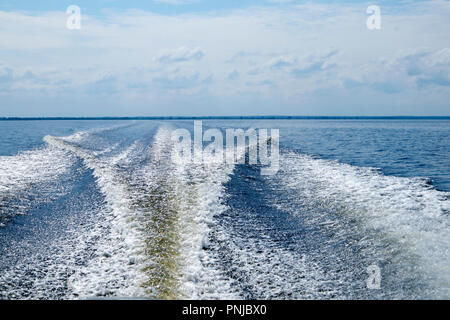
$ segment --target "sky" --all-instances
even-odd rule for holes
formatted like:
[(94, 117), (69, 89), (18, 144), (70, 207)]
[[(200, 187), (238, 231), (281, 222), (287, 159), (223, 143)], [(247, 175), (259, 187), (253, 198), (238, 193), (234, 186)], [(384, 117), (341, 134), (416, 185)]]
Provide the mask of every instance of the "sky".
[[(423, 116), (450, 115), (450, 1), (439, 0), (423, 1), (353, 1), (239, 0), (107, 0), (93, 1), (79, 0), (61, 1), (3, 0), (0, 4), (0, 116), (169, 116), (260, 115), (353, 116), (410, 115)], [(366, 9), (371, 5), (380, 6), (381, 29), (370, 30), (365, 23), (371, 15)], [(81, 29), (68, 29), (67, 24), (70, 15), (65, 11), (72, 4), (81, 9)]]

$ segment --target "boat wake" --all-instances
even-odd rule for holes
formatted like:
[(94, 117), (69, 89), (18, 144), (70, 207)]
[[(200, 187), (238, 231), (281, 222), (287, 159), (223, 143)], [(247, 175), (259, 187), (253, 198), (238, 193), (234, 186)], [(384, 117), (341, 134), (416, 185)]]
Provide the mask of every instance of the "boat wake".
[[(356, 167), (335, 161), (319, 159), (283, 149), (280, 160), (280, 169), (276, 175), (262, 176), (257, 165), (221, 163), (206, 154), (201, 164), (172, 160), (171, 134), (176, 127), (155, 124), (153, 131), (129, 138), (137, 124), (79, 132), (67, 137), (45, 136), (46, 147), (12, 156), (0, 158), (0, 225), (4, 226), (0, 239), (4, 252), (0, 261), (0, 296), (8, 298), (50, 298), (137, 297), (159, 299), (231, 299), (444, 298), (450, 297), (450, 276), (449, 230), (450, 194), (435, 190), (425, 179), (385, 176), (377, 169)], [(369, 290), (366, 285), (367, 267), (373, 264), (379, 266), (382, 273), (381, 290)], [(25, 219), (21, 224), (11, 224), (11, 235), (6, 232), (11, 221), (23, 212)], [(25, 232), (26, 222), (35, 225), (33, 232)], [(14, 263), (6, 261), (15, 255)]]

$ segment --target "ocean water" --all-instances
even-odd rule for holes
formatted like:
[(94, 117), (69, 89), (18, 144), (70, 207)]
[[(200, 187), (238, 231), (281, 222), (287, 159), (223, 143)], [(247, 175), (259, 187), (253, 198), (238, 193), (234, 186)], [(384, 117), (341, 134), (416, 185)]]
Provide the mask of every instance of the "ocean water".
[[(337, 120), (203, 120), (203, 128), (274, 128), (280, 130), (280, 169), (275, 175), (261, 175), (259, 165), (218, 163), (206, 158), (203, 164), (171, 162), (171, 134), (174, 129), (185, 128), (192, 132), (194, 121), (120, 120), (0, 121), (0, 299), (75, 299), (135, 297), (165, 299), (450, 299), (450, 120), (442, 119), (387, 120), (379, 119)], [(375, 265), (380, 272), (378, 290), (367, 286), (371, 275), (369, 267)]]

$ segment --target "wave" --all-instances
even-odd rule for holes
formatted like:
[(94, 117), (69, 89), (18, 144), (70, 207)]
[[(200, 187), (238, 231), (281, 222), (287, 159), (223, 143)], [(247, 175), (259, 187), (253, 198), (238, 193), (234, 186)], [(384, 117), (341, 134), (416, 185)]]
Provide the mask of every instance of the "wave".
[(369, 260), (398, 264), (400, 268), (397, 280), (411, 278), (425, 278), (425, 282), (432, 287), (417, 294), (427, 296), (448, 298), (450, 294), (450, 255), (447, 247), (450, 242), (450, 193), (435, 190), (427, 179), (419, 178), (407, 178), (383, 175), (378, 169), (357, 167), (335, 161), (319, 159), (287, 151), (280, 160), (282, 167), (279, 175), (275, 182), (287, 194), (285, 201), (273, 204), (298, 216), (309, 211), (311, 218), (311, 223), (333, 230), (333, 238), (356, 238), (360, 247), (366, 247)]
[[(75, 297), (85, 298), (99, 296), (119, 295), (126, 296), (139, 296), (139, 271), (135, 265), (136, 253), (141, 243), (128, 220), (132, 218), (134, 213), (130, 207), (131, 198), (127, 188), (126, 180), (121, 175), (116, 165), (121, 159), (126, 157), (137, 145), (132, 145), (116, 157), (110, 158), (101, 158), (96, 155), (100, 153), (86, 150), (72, 141), (80, 141), (72, 136), (67, 138), (61, 137), (45, 136), (44, 141), (51, 145), (70, 152), (82, 159), (86, 167), (93, 170), (93, 174), (101, 191), (104, 195), (107, 207), (97, 214), (102, 214), (102, 224), (97, 226), (87, 235), (80, 235), (80, 237), (96, 237), (100, 239), (96, 244), (97, 248), (97, 255), (92, 258), (86, 266), (79, 269), (69, 280), (72, 293)], [(89, 243), (89, 241), (80, 241), (80, 243)], [(81, 135), (75, 134), (76, 138)]]
[[(171, 135), (174, 128), (167, 125), (158, 127), (150, 142), (142, 138), (114, 143), (105, 138), (104, 133), (131, 125), (130, 124), (79, 132), (67, 137), (44, 136), (47, 147), (10, 157), (0, 157), (0, 181), (2, 200), (28, 192), (33, 184), (45, 185), (49, 194), (61, 192), (61, 184), (54, 183), (73, 168), (76, 161), (83, 163), (87, 173), (91, 173), (104, 201), (90, 214), (98, 216), (88, 232), (76, 234), (74, 253), (89, 249), (89, 259), (81, 265), (73, 265), (67, 282), (69, 298), (114, 297), (142, 297), (160, 299), (314, 298), (361, 297), (421, 298), (450, 296), (450, 256), (448, 252), (449, 234), (450, 193), (435, 190), (425, 179), (385, 176), (378, 169), (357, 167), (335, 161), (319, 159), (289, 151), (283, 151), (280, 160), (280, 171), (274, 176), (260, 176), (256, 166), (243, 164), (235, 165), (220, 162), (212, 155), (204, 154), (203, 164), (181, 161), (173, 162)], [(367, 263), (379, 263), (382, 268), (384, 291), (374, 296), (364, 295), (367, 290), (363, 284)], [(10, 198), (6, 206), (13, 209)]]
[(45, 147), (40, 149), (22, 152), (17, 155), (11, 156), (0, 156), (0, 226), (4, 226), (9, 219), (17, 215), (25, 214), (28, 210), (32, 200), (36, 202), (47, 200), (64, 191), (56, 189), (55, 184), (63, 175), (68, 173), (73, 163), (73, 159), (68, 153), (53, 147)]
[(155, 135), (152, 145), (147, 152), (151, 158), (146, 165), (136, 172), (133, 179), (134, 183), (144, 187), (145, 192), (136, 192), (134, 206), (141, 212), (138, 219), (146, 245), (144, 252), (144, 270), (146, 277), (144, 284), (147, 296), (166, 299), (185, 298), (206, 298), (233, 297), (229, 282), (214, 267), (214, 258), (207, 254), (208, 234), (213, 223), (213, 216), (225, 209), (220, 201), (223, 194), (223, 185), (234, 167), (216, 163), (213, 158), (205, 158), (202, 165), (172, 161), (171, 127), (160, 127)]
[(217, 163), (212, 159), (205, 158), (204, 164), (194, 166), (190, 164), (172, 163), (171, 127), (163, 126), (158, 129), (150, 146), (136, 141), (129, 147), (114, 156), (110, 156), (105, 152), (93, 152), (81, 147), (80, 138), (44, 136), (45, 141), (52, 146), (71, 152), (82, 159), (87, 168), (91, 169), (104, 196), (108, 207), (104, 210), (104, 226), (99, 226), (93, 236), (101, 236), (102, 240), (97, 245), (99, 254), (71, 277), (69, 282), (74, 297), (111, 296), (123, 296), (146, 297), (161, 299), (233, 297), (229, 282), (214, 268), (214, 258), (208, 255), (205, 249), (208, 245), (208, 233), (213, 223), (213, 216), (224, 209), (220, 199), (223, 195), (223, 185), (233, 170), (233, 166)]

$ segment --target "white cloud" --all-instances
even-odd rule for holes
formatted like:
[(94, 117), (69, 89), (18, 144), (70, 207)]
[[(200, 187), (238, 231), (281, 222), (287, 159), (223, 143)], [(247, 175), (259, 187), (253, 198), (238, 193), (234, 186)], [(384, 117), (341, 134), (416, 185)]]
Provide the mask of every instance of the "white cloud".
[(438, 110), (442, 110), (449, 98), (450, 49), (449, 5), (438, 1), (415, 6), (406, 12), (400, 10), (392, 14), (384, 9), (382, 30), (370, 31), (365, 27), (366, 9), (356, 5), (307, 4), (278, 8), (256, 8), (213, 13), (166, 16), (143, 11), (111, 12), (102, 17), (83, 16), (81, 31), (65, 29), (66, 14), (54, 12), (39, 15), (14, 12), (0, 12), (0, 114), (7, 112), (19, 95), (39, 96), (34, 103), (45, 106), (47, 96), (58, 96), (61, 100), (85, 97), (86, 101), (107, 95), (124, 104), (145, 106), (150, 101), (170, 106), (175, 114), (186, 111), (177, 106), (180, 102), (190, 98), (190, 104), (203, 106), (207, 112), (224, 112), (222, 107), (226, 101), (236, 103), (235, 110), (225, 109), (232, 114), (251, 108), (256, 115), (262, 100), (269, 110), (270, 103), (274, 108), (272, 113), (313, 113), (315, 106), (328, 103), (325, 95), (340, 97), (330, 101), (344, 101), (341, 106), (345, 111), (349, 102), (341, 97), (362, 95), (374, 96), (381, 101), (386, 97), (399, 99), (401, 108), (395, 114), (406, 114), (410, 104), (417, 105), (425, 101), (423, 92), (432, 92)]
[(154, 59), (161, 63), (172, 63), (189, 61), (194, 60), (199, 60), (203, 58), (205, 54), (202, 50), (198, 48), (192, 49), (188, 49), (184, 47), (181, 47), (175, 50), (168, 50), (158, 56)]
[(404, 91), (410, 91), (423, 92), (424, 89), (428, 88), (449, 90), (446, 87), (450, 88), (450, 49), (448, 48), (434, 50), (429, 48), (419, 48), (415, 49), (409, 49), (400, 51), (390, 59), (382, 58), (367, 64), (363, 65), (359, 73), (355, 72), (350, 77), (343, 76), (343, 83), (344, 87), (351, 89), (371, 88), (375, 90), (390, 94), (398, 93)]

